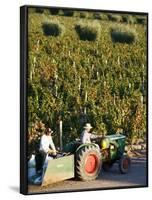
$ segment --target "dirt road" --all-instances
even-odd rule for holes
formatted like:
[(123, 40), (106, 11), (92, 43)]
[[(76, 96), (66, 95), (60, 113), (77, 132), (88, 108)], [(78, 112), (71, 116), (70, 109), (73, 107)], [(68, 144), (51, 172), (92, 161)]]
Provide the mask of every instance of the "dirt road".
[(84, 182), (75, 180), (74, 179), (68, 180), (55, 184), (45, 187), (43, 187), (32, 185), (29, 186), (29, 193), (48, 192), (70, 191), (74, 191), (78, 189), (80, 190), (99, 189), (110, 188), (114, 188), (140, 186), (146, 186), (147, 182), (146, 183), (147, 179), (146, 158), (145, 156), (141, 156), (139, 157), (133, 157), (132, 159), (132, 163), (130, 171), (128, 174), (120, 174), (117, 163), (115, 163), (111, 170), (109, 172), (105, 172), (102, 170), (99, 176), (96, 180), (88, 182)]

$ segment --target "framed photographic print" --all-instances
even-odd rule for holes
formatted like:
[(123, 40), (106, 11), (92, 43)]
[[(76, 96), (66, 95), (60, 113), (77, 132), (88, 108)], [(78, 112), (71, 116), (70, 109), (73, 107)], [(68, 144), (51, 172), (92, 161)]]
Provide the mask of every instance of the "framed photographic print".
[(23, 194), (33, 194), (77, 191), (147, 187), (148, 183), (148, 119), (147, 121), (148, 110), (148, 13), (136, 12), (98, 10), (56, 7), (34, 6), (24, 6), (20, 8), (20, 55), (21, 59), (20, 72), (20, 192)]

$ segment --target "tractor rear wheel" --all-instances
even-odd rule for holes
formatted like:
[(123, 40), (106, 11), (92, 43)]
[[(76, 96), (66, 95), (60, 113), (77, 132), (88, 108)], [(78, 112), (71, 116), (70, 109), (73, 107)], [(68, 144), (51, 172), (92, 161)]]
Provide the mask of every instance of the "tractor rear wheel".
[(130, 156), (124, 155), (120, 158), (119, 163), (119, 169), (122, 174), (124, 174), (128, 173), (128, 172), (130, 168), (131, 163), (131, 159), (128, 157)]
[(78, 179), (85, 181), (93, 180), (97, 178), (100, 172), (102, 162), (101, 159), (101, 155), (99, 151), (96, 147), (88, 145), (79, 150), (76, 155), (76, 175)]

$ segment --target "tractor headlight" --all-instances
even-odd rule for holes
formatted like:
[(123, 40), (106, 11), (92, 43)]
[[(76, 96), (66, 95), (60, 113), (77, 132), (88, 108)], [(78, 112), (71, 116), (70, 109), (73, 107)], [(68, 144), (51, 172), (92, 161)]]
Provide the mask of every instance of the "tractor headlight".
[(109, 148), (109, 140), (106, 138), (102, 140), (101, 143), (101, 149), (105, 149)]

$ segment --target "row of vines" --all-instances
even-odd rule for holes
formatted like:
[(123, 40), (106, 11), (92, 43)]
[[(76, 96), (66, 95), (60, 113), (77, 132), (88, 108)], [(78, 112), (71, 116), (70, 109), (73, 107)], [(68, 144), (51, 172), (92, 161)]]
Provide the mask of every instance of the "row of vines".
[[(54, 139), (57, 146), (58, 144), (58, 128), (59, 120), (63, 120), (63, 138), (64, 144), (79, 137), (85, 123), (90, 122), (98, 134), (111, 134), (120, 132), (126, 135), (129, 143), (139, 138), (144, 138), (146, 133), (146, 97), (147, 83), (146, 30), (145, 24), (127, 24), (130, 29), (134, 29), (137, 34), (137, 40), (130, 44), (120, 42), (116, 43), (112, 41), (110, 34), (111, 27), (121, 26), (121, 22), (113, 22), (109, 20), (105, 21), (100, 21), (101, 33), (99, 39), (94, 41), (83, 40), (79, 39), (74, 27), (77, 22), (77, 18), (70, 16), (50, 15), (41, 13), (29, 12), (29, 18), (28, 29), (29, 39), (28, 44), (29, 48), (28, 71), (28, 123), (29, 153), (34, 151), (41, 135), (44, 131), (46, 126), (51, 127), (55, 133)], [(45, 19), (50, 20), (57, 20), (65, 29), (64, 35), (54, 36), (49, 36), (44, 34), (43, 23)], [(84, 19), (83, 23), (94, 23), (94, 19)]]

